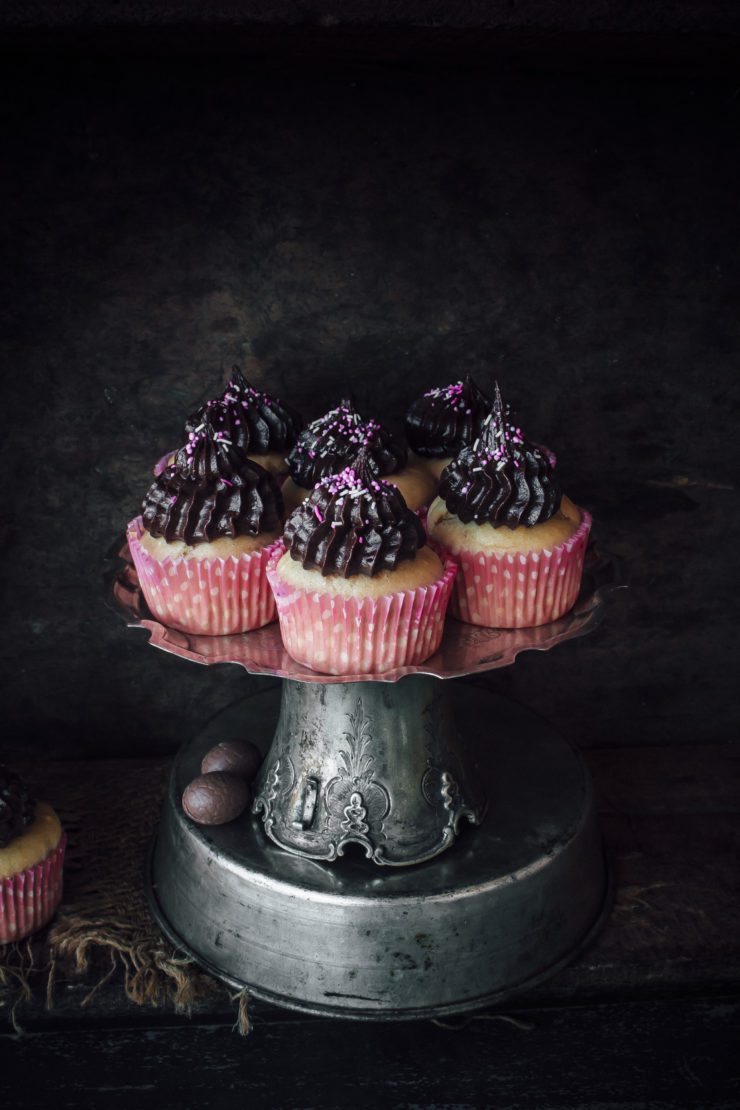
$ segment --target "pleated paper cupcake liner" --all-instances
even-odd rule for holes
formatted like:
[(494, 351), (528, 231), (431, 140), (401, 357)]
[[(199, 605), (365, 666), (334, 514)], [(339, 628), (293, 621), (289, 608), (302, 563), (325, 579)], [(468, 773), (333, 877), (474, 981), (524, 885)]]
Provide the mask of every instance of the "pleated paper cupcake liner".
[(0, 879), (0, 944), (13, 943), (29, 935), (49, 922), (61, 900), (63, 880), (63, 864), (67, 837), (63, 833), (59, 843), (44, 860), (33, 866), (6, 878)]
[(377, 599), (336, 596), (322, 591), (297, 588), (285, 583), (276, 571), (277, 564), (285, 549), (282, 544), (271, 555), (267, 571), (275, 596), (284, 647), (294, 660), (314, 670), (332, 674), (382, 673), (400, 667), (422, 663), (438, 649), (442, 636), (446, 611), (457, 568), (456, 562), (449, 556), (443, 557), (443, 574), (431, 585), (397, 592)]
[(459, 565), (459, 570), (450, 604), (450, 613), (465, 622), (488, 627), (509, 628), (522, 628), (538, 626), (558, 619), (574, 605), (579, 593), (584, 561), (592, 520), (587, 511), (580, 510), (582, 518), (578, 529), (568, 540), (552, 548), (536, 552), (497, 555), (489, 552), (463, 551), (454, 553)]
[(275, 603), (266, 572), (269, 556), (274, 544), (252, 553), (226, 558), (216, 557), (208, 559), (167, 558), (161, 561), (154, 559), (141, 545), (142, 521), (140, 516), (130, 523), (127, 530), (127, 538), (141, 588), (149, 608), (159, 621), (179, 631), (205, 635), (229, 635), (249, 631), (263, 626), (276, 619)]

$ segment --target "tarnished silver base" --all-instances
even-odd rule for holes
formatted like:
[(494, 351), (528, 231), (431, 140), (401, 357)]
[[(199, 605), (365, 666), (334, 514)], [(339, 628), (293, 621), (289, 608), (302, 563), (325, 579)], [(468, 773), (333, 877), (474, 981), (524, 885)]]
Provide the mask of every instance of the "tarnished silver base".
[(460, 742), (449, 695), (449, 686), (430, 676), (406, 676), (393, 687), (371, 681), (322, 686), (284, 680), (278, 727), (259, 779), (253, 812), (263, 814), (265, 832), (282, 848), (307, 858), (334, 861), (351, 844), (359, 845), (374, 863), (392, 866), (412, 865), (432, 858), (453, 845), (462, 817), (478, 825), (483, 814), (485, 801), (472, 750)]
[(203, 966), (235, 986), (247, 985), (256, 996), (301, 1010), (357, 1018), (412, 1018), (467, 1010), (496, 1001), (552, 973), (578, 951), (601, 923), (607, 902), (607, 875), (588, 774), (580, 757), (549, 726), (524, 709), (471, 686), (454, 684), (452, 691), (457, 728), (478, 762), (480, 781), (488, 797), (488, 810), (479, 828), (462, 828), (458, 842), (434, 861), (407, 868), (378, 869), (365, 860), (366, 846), (348, 843), (346, 855), (329, 865), (291, 855), (267, 839), (260, 821), (249, 814), (216, 830), (196, 827), (183, 814), (179, 801), (185, 785), (197, 774), (202, 754), (218, 740), (246, 737), (267, 751), (278, 714), (278, 690), (258, 695), (222, 712), (177, 758), (151, 863), (151, 905), (164, 931)]

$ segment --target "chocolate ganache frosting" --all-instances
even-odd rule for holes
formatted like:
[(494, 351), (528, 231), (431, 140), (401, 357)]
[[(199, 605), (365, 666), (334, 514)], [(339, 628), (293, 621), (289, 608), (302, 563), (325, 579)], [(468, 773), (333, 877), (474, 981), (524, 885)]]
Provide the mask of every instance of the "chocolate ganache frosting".
[(463, 447), (471, 444), (479, 435), (484, 421), (491, 411), (493, 403), (468, 374), (464, 381), (459, 381), (427, 391), (411, 405), (406, 416), (406, 436), (412, 448), (418, 455), (431, 458), (440, 458), (457, 454)]
[(209, 401), (189, 417), (185, 425), (186, 435), (200, 430), (206, 417), (217, 430), (223, 431), (230, 442), (252, 454), (265, 454), (272, 451), (286, 451), (294, 445), (303, 426), (303, 419), (295, 410), (278, 399), (255, 389), (246, 380), (237, 366), (232, 369), (227, 387), (221, 397)]
[(463, 522), (489, 523), (496, 527), (505, 525), (512, 529), (522, 525), (529, 527), (549, 520), (560, 507), (562, 493), (554, 477), (550, 459), (543, 449), (526, 440), (520, 428), (510, 423), (496, 383), (494, 407), (474, 444), (463, 449), (443, 471), (440, 482), (439, 494), (449, 510)]
[(368, 449), (368, 463), (378, 477), (393, 473), (405, 466), (407, 455), (406, 447), (395, 439), (391, 433), (375, 420), (364, 420), (348, 399), (343, 399), (339, 405), (308, 425), (301, 434), (287, 461), (292, 479), (297, 485), (310, 489), (323, 477), (337, 473), (350, 463), (362, 445)]
[(169, 542), (180, 540), (192, 545), (225, 537), (256, 534), (279, 529), (283, 511), (282, 497), (276, 479), (263, 468), (249, 459), (244, 450), (231, 442), (223, 431), (214, 429), (207, 416), (200, 431), (190, 433), (188, 441), (177, 453), (173, 463), (165, 468), (150, 486), (142, 505), (143, 524), (153, 537), (162, 537)]
[(417, 515), (408, 508), (402, 495), (395, 486), (376, 477), (369, 461), (369, 448), (362, 448), (352, 465), (339, 473), (322, 478), (309, 496), (291, 515), (285, 525), (284, 540), (292, 558), (309, 568), (318, 568), (323, 576), (337, 574), (346, 578), (360, 574), (372, 576), (382, 571), (393, 571), (401, 560), (414, 558), (418, 549), (425, 545), (425, 533)]
[(0, 765), (0, 848), (3, 848), (22, 833), (26, 827), (32, 823), (35, 817), (35, 802), (24, 782), (17, 775)]

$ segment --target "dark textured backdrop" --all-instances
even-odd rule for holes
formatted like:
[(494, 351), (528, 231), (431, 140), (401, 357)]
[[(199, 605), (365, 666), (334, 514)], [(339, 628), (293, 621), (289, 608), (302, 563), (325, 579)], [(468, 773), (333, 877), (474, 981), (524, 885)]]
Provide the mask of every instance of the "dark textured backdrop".
[(104, 553), (138, 505), (154, 459), (177, 440), (183, 415), (218, 386), (232, 361), (314, 416), (349, 387), (373, 414), (396, 422), (415, 392), (471, 369), (487, 385), (497, 375), (528, 429), (556, 449), (567, 491), (594, 511), (603, 539), (630, 562), (634, 585), (595, 635), (544, 655), (528, 655), (490, 680), (593, 745), (731, 738), (739, 704), (734, 669), (738, 528), (736, 424), (738, 408), (738, 84), (731, 66), (609, 63), (556, 68), (476, 59), (476, 67), (264, 62), (235, 56), (69, 58), (19, 53), (3, 66), (2, 233), (7, 287), (0, 303), (5, 424), (3, 439), (3, 714), (8, 751), (95, 753), (166, 751), (251, 681), (237, 668), (200, 669), (156, 652), (103, 608), (100, 573)]

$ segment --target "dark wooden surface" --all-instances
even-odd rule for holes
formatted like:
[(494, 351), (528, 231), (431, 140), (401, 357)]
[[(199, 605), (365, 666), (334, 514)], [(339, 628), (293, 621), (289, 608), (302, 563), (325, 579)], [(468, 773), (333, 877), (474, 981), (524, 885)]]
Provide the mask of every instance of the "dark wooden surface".
[(307, 0), (299, 5), (292, 0), (211, 0), (207, 5), (195, 0), (172, 0), (167, 4), (150, 5), (143, 0), (128, 0), (124, 5), (113, 0), (101, 0), (92, 8), (82, 0), (66, 0), (61, 4), (51, 0), (16, 0), (3, 6), (0, 26), (39, 28), (72, 26), (107, 27), (228, 28), (263, 25), (284, 31), (292, 27), (328, 31), (339, 26), (381, 29), (428, 28), (439, 35), (452, 29), (491, 30), (645, 32), (736, 32), (740, 25), (735, 5), (719, 0), (684, 0), (677, 4), (644, 4), (636, 8), (615, 4), (578, 3), (574, 0), (519, 0), (517, 4), (493, 3), (488, 0), (354, 0), (350, 5), (339, 0)]
[[(347, 1106), (452, 1107), (730, 1107), (740, 1105), (740, 789), (740, 751), (731, 745), (588, 749), (585, 754), (594, 777), (602, 825), (616, 880), (615, 907), (602, 933), (576, 962), (536, 988), (494, 1009), (441, 1022), (355, 1023), (312, 1017), (251, 1001), (252, 1032), (246, 1040), (233, 1031), (235, 1012), (225, 990), (196, 1005), (190, 1019), (128, 1003), (119, 982), (111, 981), (83, 1007), (91, 982), (61, 979), (51, 1011), (40, 997), (17, 1011), (25, 1032), (20, 1038), (6, 1028), (0, 1039), (0, 1092), (13, 1106), (75, 1105), (230, 1107), (238, 1096), (254, 1106), (295, 1108)], [(94, 773), (121, 774), (122, 763), (108, 763)], [(84, 774), (84, 764), (67, 767)]]
[(13, 1063), (27, 1075), (24, 1094), (13, 1089), (17, 1107), (139, 1107), (154, 1110), (169, 1106), (223, 1108), (239, 1106), (332, 1110), (336, 1107), (421, 1108), (452, 1110), (487, 1107), (534, 1110), (591, 1110), (684, 1107), (694, 1109), (735, 1110), (740, 1100), (740, 1070), (736, 1062), (740, 1007), (736, 998), (706, 1001), (682, 1000), (677, 1004), (642, 1002), (529, 1011), (511, 1021), (478, 1020), (457, 1031), (426, 1025), (356, 1027), (338, 1022), (276, 1022), (265, 1025), (246, 1042), (237, 1042), (228, 1025), (195, 1023), (146, 1031), (120, 1028), (35, 1034), (12, 1046)]

